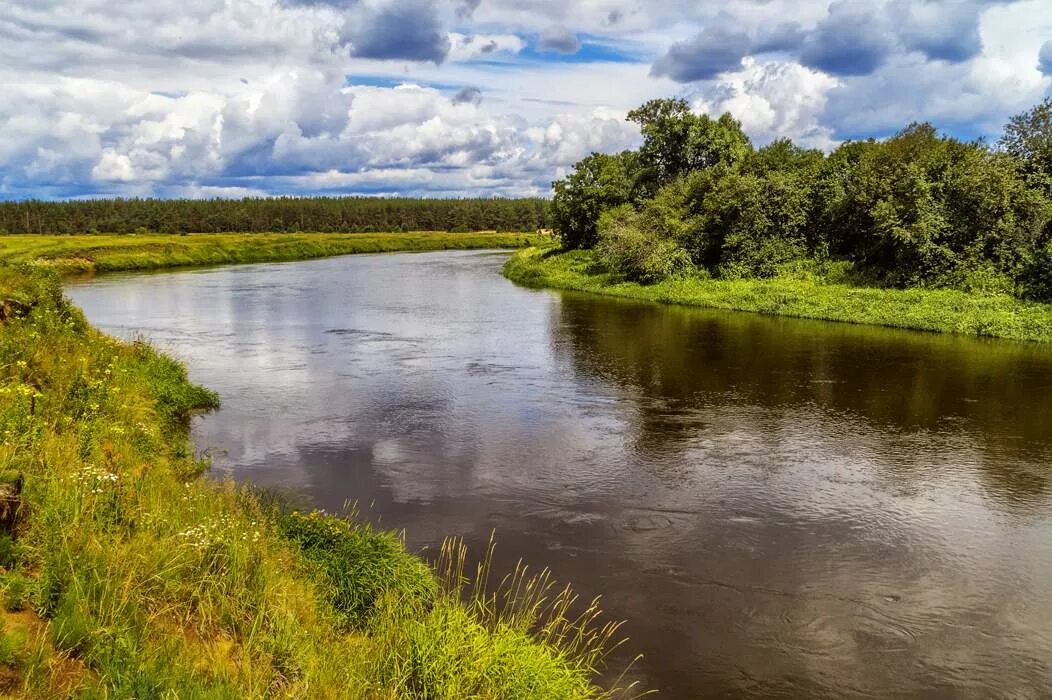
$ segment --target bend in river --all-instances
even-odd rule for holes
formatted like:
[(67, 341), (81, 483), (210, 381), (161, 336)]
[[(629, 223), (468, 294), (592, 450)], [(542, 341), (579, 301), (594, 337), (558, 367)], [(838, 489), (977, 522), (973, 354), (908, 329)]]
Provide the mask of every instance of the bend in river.
[(615, 665), (638, 651), (647, 656), (632, 672), (664, 697), (1052, 696), (1052, 349), (1039, 346), (644, 304), (516, 288), (498, 274), (506, 253), (450, 253), (367, 256), (142, 275), (114, 275), (67, 288), (95, 326), (122, 336), (144, 335), (187, 362), (193, 379), (221, 393), (224, 408), (195, 422), (195, 443), (214, 455), (216, 475), (293, 490), (330, 511), (356, 500), (368, 517), (407, 531), (410, 548), (435, 547), (445, 535), (460, 534), (480, 549), (495, 529), (503, 565), (519, 556), (571, 583), (587, 598), (600, 593), (611, 617), (627, 619), (630, 642)]

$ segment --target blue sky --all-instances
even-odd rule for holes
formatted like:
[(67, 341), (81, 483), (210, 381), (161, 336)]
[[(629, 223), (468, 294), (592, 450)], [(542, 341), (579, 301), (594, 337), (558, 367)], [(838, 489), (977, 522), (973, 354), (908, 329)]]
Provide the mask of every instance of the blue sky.
[(592, 151), (616, 151), (636, 145), (639, 133), (623, 119), (628, 110), (654, 97), (683, 96), (700, 112), (734, 114), (757, 144), (787, 136), (804, 145), (830, 149), (843, 140), (888, 135), (911, 121), (928, 121), (961, 138), (995, 138), (1006, 119), (1052, 93), (1052, 4), (1045, 0), (746, 0), (702, 3), (682, 0), (158, 0), (115, 4), (108, 0), (6, 0), (0, 8), (0, 199), (118, 196), (234, 196), (280, 194), (541, 195), (579, 159)]

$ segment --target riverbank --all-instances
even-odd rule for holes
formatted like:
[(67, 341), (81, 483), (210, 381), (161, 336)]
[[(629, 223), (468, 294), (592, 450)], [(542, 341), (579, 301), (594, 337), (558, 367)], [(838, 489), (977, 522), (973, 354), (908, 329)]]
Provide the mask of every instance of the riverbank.
[(822, 320), (1037, 342), (1052, 342), (1052, 305), (1021, 301), (1007, 295), (982, 295), (947, 289), (891, 289), (860, 287), (807, 276), (766, 279), (723, 280), (694, 277), (674, 278), (652, 285), (623, 282), (607, 272), (597, 268), (591, 251), (558, 252), (550, 247), (534, 247), (517, 252), (505, 265), (504, 274), (510, 280), (524, 286), (570, 290), (638, 300)]
[(416, 232), (412, 233), (350, 234), (310, 233), (168, 235), (164, 234), (94, 235), (0, 235), (0, 262), (13, 263), (32, 262), (49, 266), (64, 274), (144, 270), (239, 263), (285, 262), (348, 254), (497, 248), (510, 249), (543, 244), (550, 241), (550, 236), (534, 233), (477, 232), (473, 233)]
[[(94, 696), (133, 697), (429, 697), (585, 698), (609, 695), (592, 681), (617, 627), (598, 624), (594, 606), (578, 619), (570, 600), (544, 578), (529, 583), (519, 574), (494, 595), (465, 583), (464, 553), (454, 541), (433, 565), (407, 552), (397, 535), (322, 514), (302, 514), (273, 504), (245, 489), (200, 478), (206, 466), (195, 457), (189, 438), (190, 415), (217, 406), (217, 396), (188, 382), (184, 368), (143, 343), (123, 343), (94, 330), (64, 297), (54, 271), (0, 266), (0, 498), (0, 694), (37, 697)], [(485, 583), (487, 571), (472, 577)]]

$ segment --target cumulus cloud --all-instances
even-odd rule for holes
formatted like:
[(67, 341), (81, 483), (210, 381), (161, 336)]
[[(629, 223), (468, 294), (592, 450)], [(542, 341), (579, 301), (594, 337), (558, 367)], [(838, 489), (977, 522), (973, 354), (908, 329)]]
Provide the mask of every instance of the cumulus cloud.
[(355, 57), (385, 60), (398, 59), (442, 63), (451, 48), (449, 38), (439, 19), (437, 7), (433, 0), (391, 0), (382, 5), (367, 8), (364, 13), (351, 15), (342, 36), (351, 46), (352, 53)]
[(480, 89), (476, 87), (469, 86), (463, 88), (456, 93), (452, 99), (455, 104), (459, 104), (470, 103), (476, 105), (480, 104), (482, 100), (482, 93)]
[(830, 90), (840, 84), (838, 80), (825, 74), (788, 61), (768, 61), (762, 62), (747, 58), (741, 70), (725, 75), (710, 85), (700, 86), (688, 94), (694, 110), (713, 115), (730, 112), (740, 120), (746, 133), (758, 144), (764, 144), (779, 138), (789, 137), (802, 146), (829, 150), (836, 142), (832, 129), (820, 123)]
[(465, 22), (471, 20), (475, 12), (481, 4), (481, 0), (464, 0), (457, 7), (455, 12), (457, 20), (461, 22)]
[(562, 25), (551, 25), (543, 30), (540, 34), (538, 43), (540, 50), (568, 54), (572, 54), (577, 52), (580, 48), (580, 42), (576, 34)]
[(666, 76), (679, 82), (692, 82), (711, 79), (722, 73), (734, 70), (740, 67), (743, 58), (750, 53), (752, 40), (745, 32), (732, 26), (728, 22), (718, 21), (706, 25), (702, 32), (691, 39), (674, 44), (653, 66), (653, 74), (660, 76)]
[(148, 3), (113, 3), (106, 0), (6, 0), (0, 11), (0, 198), (130, 194), (206, 196), (293, 192), (544, 194), (551, 181), (592, 150), (615, 151), (637, 144), (638, 130), (623, 119), (627, 110), (650, 98), (682, 94), (700, 111), (735, 113), (758, 143), (788, 135), (806, 145), (829, 147), (839, 139), (888, 133), (913, 119), (927, 119), (970, 136), (996, 134), (1006, 118), (1047, 95), (1052, 74), (1052, 7), (1040, 0), (733, 0), (715, 5), (687, 0), (405, 0), (158, 0)]
[(901, 22), (899, 33), (905, 47), (923, 53), (928, 59), (961, 62), (977, 56), (983, 48), (979, 30), (979, 21), (984, 4), (973, 2), (945, 3), (925, 2), (910, 2), (906, 0), (899, 0), (891, 5), (891, 11)]
[(871, 74), (896, 55), (917, 51), (929, 60), (955, 63), (967, 61), (979, 55), (983, 48), (979, 29), (983, 11), (993, 6), (1007, 3), (1002, 0), (837, 0), (832, 2), (818, 20), (806, 27), (795, 20), (772, 21), (776, 16), (757, 22), (753, 13), (723, 11), (705, 21), (702, 30), (691, 38), (674, 43), (654, 64), (654, 73), (681, 82), (709, 81), (722, 73), (739, 69), (742, 58), (770, 53), (782, 53), (795, 57), (801, 64), (835, 76), (862, 76)]
[(220, 190), (269, 192), (342, 191), (502, 194), (540, 194), (546, 192), (552, 176), (596, 148), (622, 149), (636, 136), (621, 113), (597, 112), (560, 115), (534, 126), (514, 115), (491, 114), (481, 109), (481, 90), (466, 87), (451, 98), (438, 89), (407, 83), (397, 87), (341, 86), (340, 77), (320, 72), (283, 73), (267, 83), (229, 96), (200, 92), (169, 96), (114, 89), (106, 83), (81, 79), (37, 94), (41, 109), (60, 103), (67, 114), (57, 125), (17, 114), (8, 102), (0, 110), (0, 123), (19, 129), (12, 140), (0, 136), (0, 190), (12, 195), (24, 194), (44, 179), (54, 195), (76, 194), (83, 190), (126, 194), (215, 193)]
[(466, 35), (458, 33), (449, 33), (450, 49), (446, 58), (451, 61), (467, 61), (480, 58), (493, 58), (501, 54), (517, 54), (525, 48), (526, 44), (522, 38), (513, 34), (480, 34)]
[(797, 48), (803, 42), (804, 32), (796, 22), (785, 22), (773, 25), (760, 27), (750, 32), (745, 25), (735, 17), (724, 13), (707, 22), (700, 33), (690, 39), (673, 44), (665, 54), (653, 64), (653, 75), (668, 77), (678, 82), (694, 82), (713, 79), (722, 73), (734, 71), (740, 68), (744, 57), (768, 53), (788, 51)]
[(816, 68), (832, 75), (866, 75), (877, 69), (894, 50), (894, 37), (888, 18), (870, 3), (863, 0), (841, 0), (830, 5), (829, 13), (805, 39), (800, 56), (801, 63), (806, 66)]

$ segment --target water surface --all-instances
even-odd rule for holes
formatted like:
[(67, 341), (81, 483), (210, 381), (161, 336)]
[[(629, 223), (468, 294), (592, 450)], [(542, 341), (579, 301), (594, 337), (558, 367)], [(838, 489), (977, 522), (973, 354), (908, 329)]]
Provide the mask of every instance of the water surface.
[(144, 335), (187, 362), (193, 379), (221, 392), (223, 409), (194, 423), (195, 443), (214, 454), (216, 476), (290, 489), (330, 511), (356, 500), (371, 518), (406, 531), (411, 549), (432, 548), (447, 534), (461, 534), (481, 548), (495, 529), (504, 566), (520, 554), (535, 565), (546, 565), (588, 597), (602, 593), (609, 614), (626, 620), (631, 643), (615, 663), (642, 652), (633, 676), (670, 697), (1049, 697), (1052, 685), (1052, 350), (1039, 346), (643, 304), (517, 288), (499, 276), (505, 253), (451, 252), (413, 255), (355, 256), (316, 261), (110, 277), (70, 286), (69, 293), (98, 327), (123, 336)]

